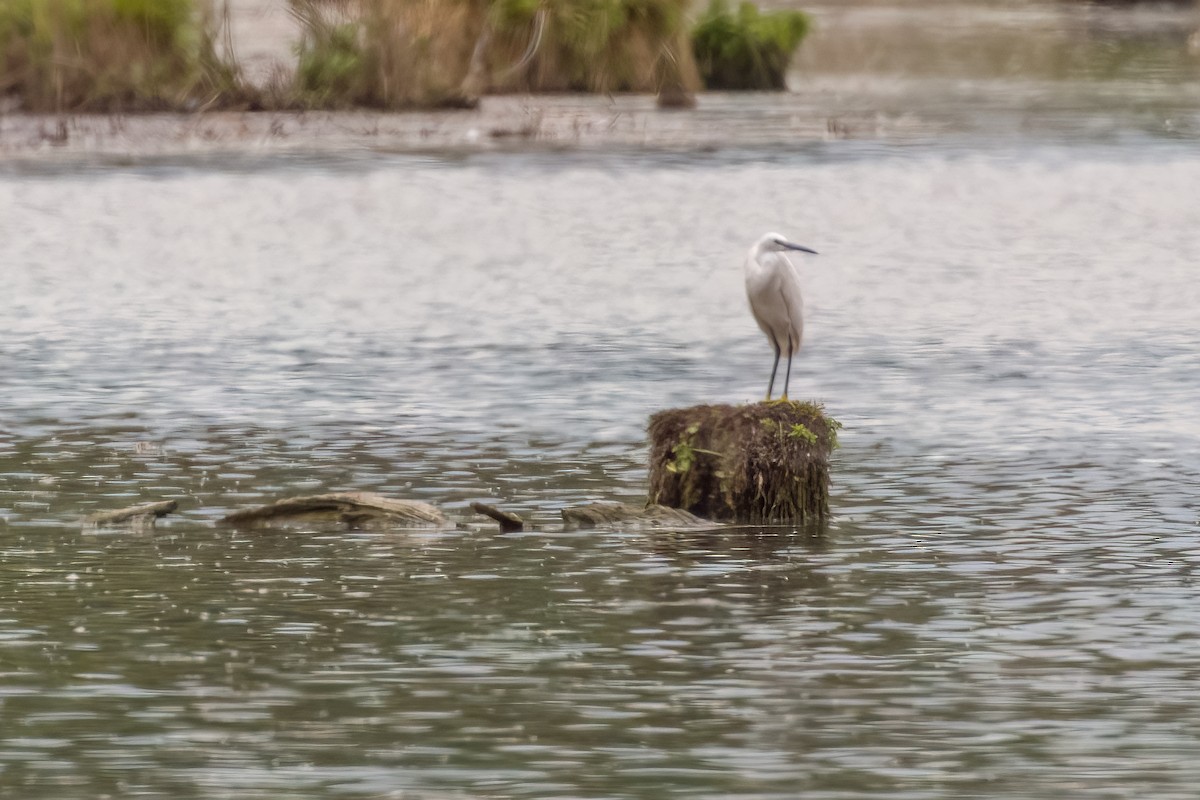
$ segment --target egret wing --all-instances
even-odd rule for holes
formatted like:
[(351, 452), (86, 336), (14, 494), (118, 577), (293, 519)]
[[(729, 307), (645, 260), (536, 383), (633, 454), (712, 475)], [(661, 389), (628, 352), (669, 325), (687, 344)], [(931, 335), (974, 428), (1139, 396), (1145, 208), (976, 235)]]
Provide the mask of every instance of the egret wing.
[(782, 303), (786, 309), (789, 341), (791, 352), (795, 352), (800, 348), (803, 335), (803, 300), (799, 275), (795, 267), (785, 259), (786, 267), (780, 271), (779, 291)]
[(782, 292), (778, 273), (773, 271), (763, 271), (747, 283), (747, 294), (752, 314), (760, 328), (779, 349), (786, 350), (788, 339), (789, 311)]

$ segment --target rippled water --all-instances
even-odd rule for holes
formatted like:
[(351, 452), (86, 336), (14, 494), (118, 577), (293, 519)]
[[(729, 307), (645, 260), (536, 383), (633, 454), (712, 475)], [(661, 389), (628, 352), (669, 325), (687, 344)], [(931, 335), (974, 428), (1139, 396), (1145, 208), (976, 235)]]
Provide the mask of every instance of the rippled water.
[[(1192, 141), (1137, 132), (1127, 137), (1000, 136), (899, 143), (850, 141), (709, 153), (511, 153), (489, 156), (200, 159), (117, 168), (65, 164), (0, 172), (0, 770), (2, 797), (628, 797), (731, 798), (1192, 797), (1199, 778), (1198, 626), (1200, 309), (1200, 153)], [(820, 536), (780, 528), (707, 534), (559, 531), (557, 510), (580, 500), (644, 498), (644, 422), (653, 410), (696, 402), (755, 400), (764, 389), (771, 355), (745, 309), (739, 259), (752, 238), (777, 228), (823, 253), (802, 263), (810, 323), (792, 394), (820, 400), (846, 425), (834, 466), (833, 524)], [(367, 489), (435, 502), (463, 525), (440, 533), (232, 532), (214, 524), (228, 510), (296, 492)], [(84, 513), (172, 496), (182, 507), (153, 533), (83, 530)], [(482, 498), (532, 517), (538, 531), (502, 536), (466, 510)]]

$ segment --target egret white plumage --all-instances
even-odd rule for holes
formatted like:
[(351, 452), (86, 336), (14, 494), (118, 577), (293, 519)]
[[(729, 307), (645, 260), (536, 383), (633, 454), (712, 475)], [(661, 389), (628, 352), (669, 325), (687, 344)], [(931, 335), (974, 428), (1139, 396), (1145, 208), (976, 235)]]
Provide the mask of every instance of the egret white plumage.
[(787, 370), (781, 399), (786, 400), (793, 354), (800, 349), (803, 331), (803, 306), (799, 275), (785, 253), (790, 250), (816, 254), (815, 250), (791, 242), (778, 233), (768, 233), (758, 240), (750, 250), (745, 260), (745, 278), (747, 295), (753, 316), (773, 347), (775, 355), (767, 396), (770, 401), (781, 353), (786, 351), (788, 359)]

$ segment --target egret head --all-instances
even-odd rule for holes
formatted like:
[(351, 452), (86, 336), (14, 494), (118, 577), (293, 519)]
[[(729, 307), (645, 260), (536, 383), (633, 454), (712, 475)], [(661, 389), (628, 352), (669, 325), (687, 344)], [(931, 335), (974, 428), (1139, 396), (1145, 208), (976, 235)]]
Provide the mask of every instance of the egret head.
[(759, 241), (759, 246), (762, 251), (769, 252), (780, 252), (788, 250), (792, 250), (804, 252), (817, 255), (817, 251), (790, 241), (780, 234), (776, 233), (768, 233)]

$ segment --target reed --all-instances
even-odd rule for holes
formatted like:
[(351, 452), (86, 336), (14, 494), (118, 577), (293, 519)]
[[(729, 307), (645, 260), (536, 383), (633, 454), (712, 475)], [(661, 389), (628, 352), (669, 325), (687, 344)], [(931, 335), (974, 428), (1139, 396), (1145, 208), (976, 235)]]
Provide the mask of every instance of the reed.
[(460, 92), (471, 55), (478, 14), (473, 3), (461, 0), (290, 0), (290, 9), (302, 31), (291, 101), (298, 106), (324, 108), (354, 107), (395, 108), (471, 105), (473, 100)]
[(0, 0), (0, 96), (16, 99), (16, 108), (32, 112), (188, 110), (237, 107), (405, 109), (472, 105), (487, 92), (657, 92), (661, 105), (687, 105), (701, 83), (700, 60), (705, 81), (711, 88), (759, 88), (766, 83), (780, 86), (791, 53), (807, 28), (806, 17), (794, 11), (763, 15), (746, 3), (733, 15), (717, 0), (692, 32), (689, 28), (688, 0), (287, 0), (301, 30), (295, 72), (263, 89), (250, 88), (242, 79), (228, 40), (221, 46), (222, 20), (206, 0)]
[(700, 85), (687, 35), (687, 0), (542, 0), (495, 0), (489, 11), (489, 22), (495, 29), (495, 43), (491, 55), (492, 89), (499, 91), (524, 90), (529, 91), (656, 92), (675, 87), (691, 91)]
[(37, 112), (89, 111), (192, 110), (213, 105), (250, 104), (252, 92), (242, 84), (236, 64), (218, 54), (220, 20), (207, 4), (201, 5), (194, 0), (3, 0), (0, 4), (0, 95), (15, 98), (18, 109)]
[(693, 91), (699, 83), (686, 30), (686, 0), (379, 0), (289, 0), (302, 32), (294, 95), (297, 105), (318, 107), (359, 106), (394, 108), (471, 105), (483, 93), (577, 91)]

